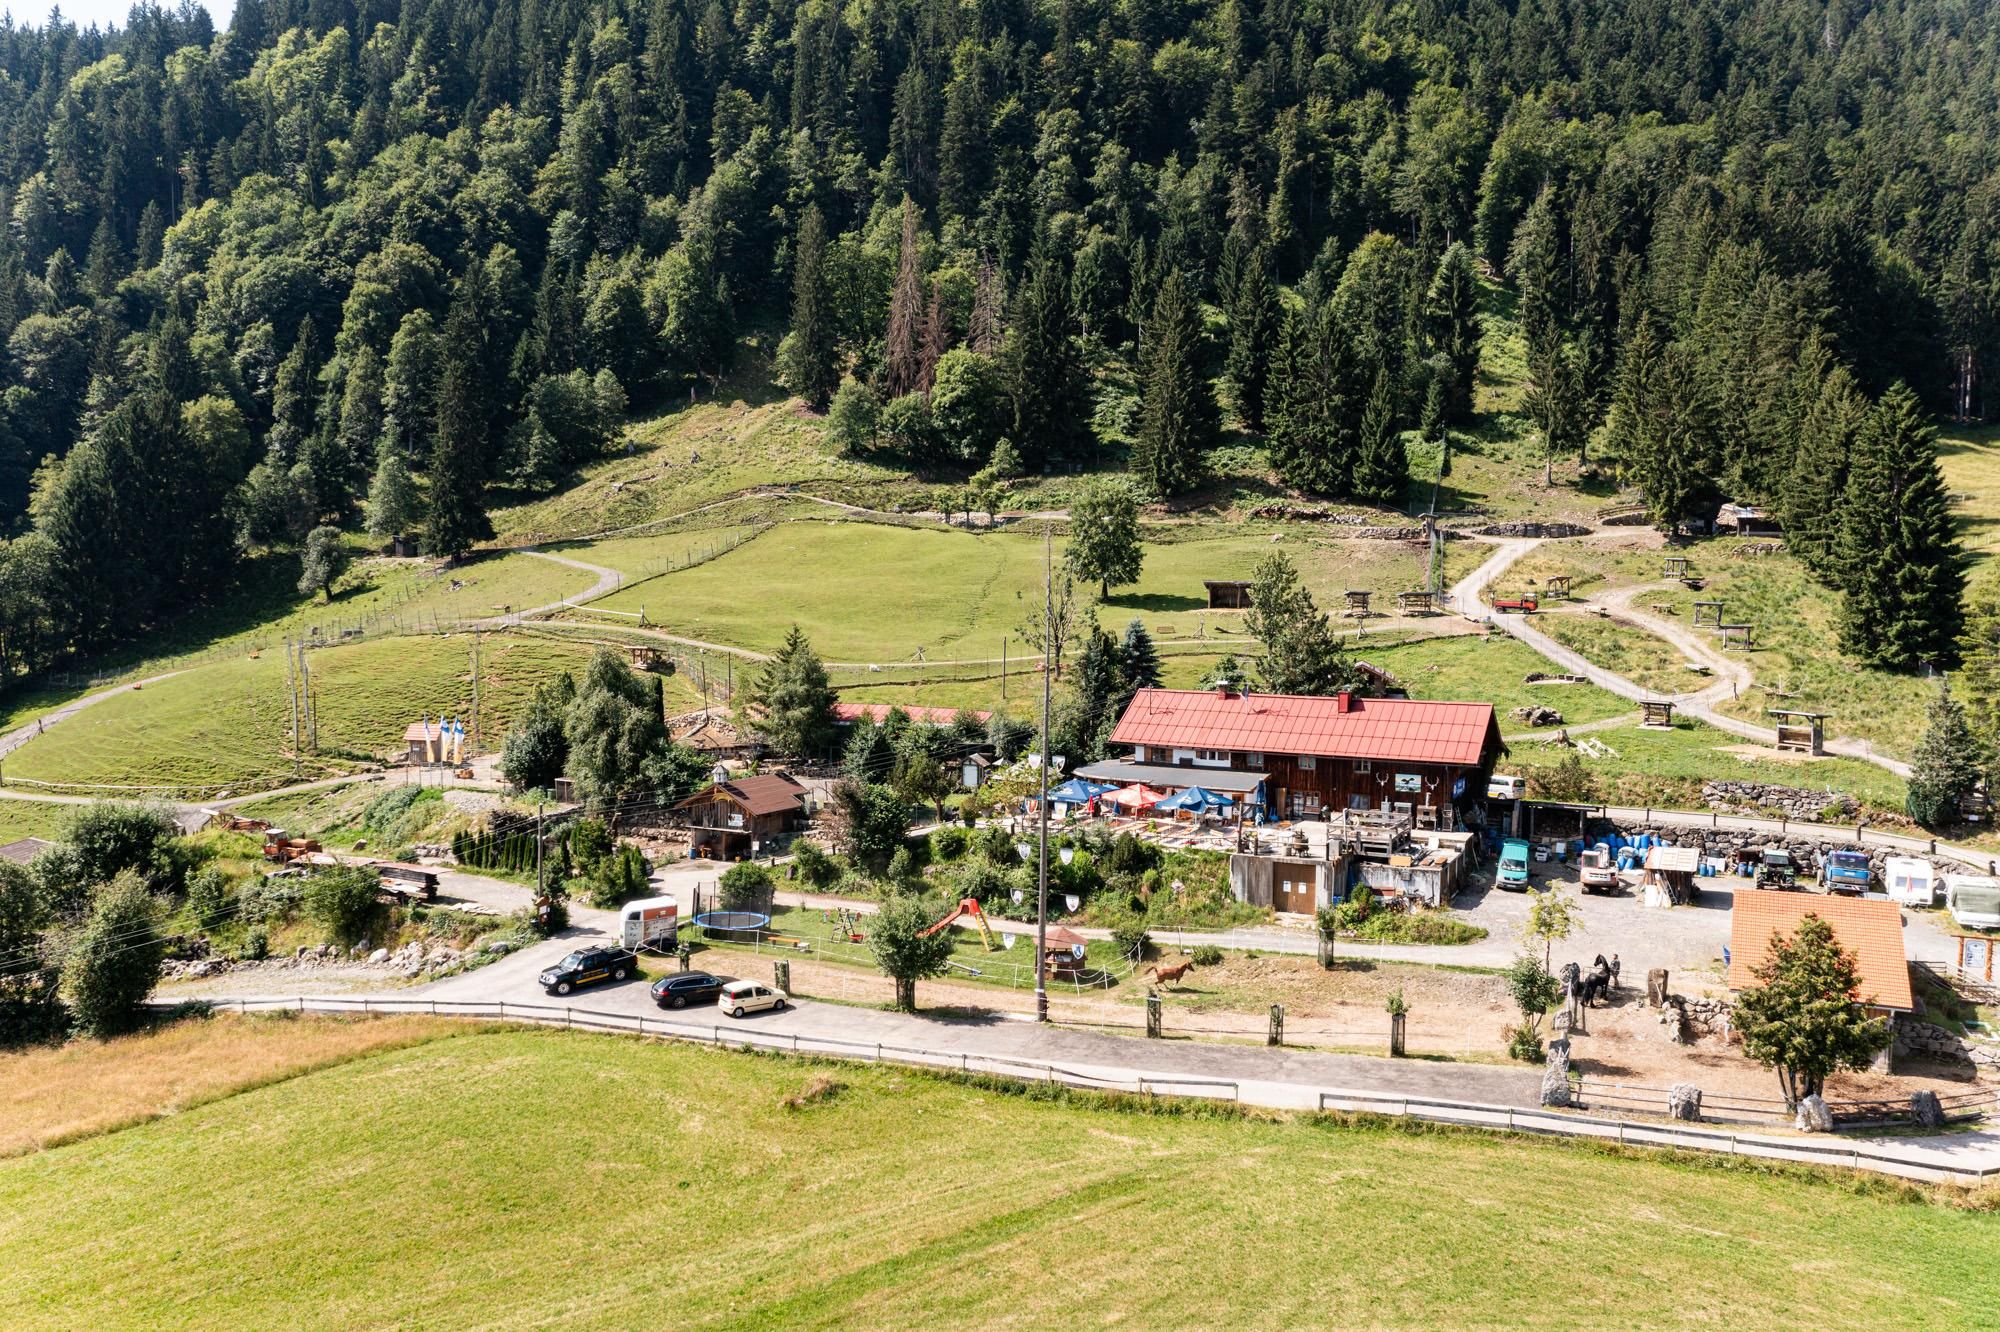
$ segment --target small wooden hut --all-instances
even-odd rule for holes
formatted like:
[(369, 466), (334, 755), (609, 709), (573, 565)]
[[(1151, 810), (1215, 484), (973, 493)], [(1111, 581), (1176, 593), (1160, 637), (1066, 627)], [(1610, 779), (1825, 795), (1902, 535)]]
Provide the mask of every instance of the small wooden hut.
[(1352, 618), (1367, 618), (1370, 612), (1371, 591), (1349, 589), (1344, 592), (1346, 606), (1345, 615)]
[(1828, 714), (1788, 709), (1767, 709), (1767, 714), (1776, 719), (1777, 748), (1782, 751), (1806, 753), (1815, 756), (1823, 754), (1823, 722)]
[(1239, 580), (1208, 580), (1204, 583), (1207, 593), (1209, 609), (1248, 609), (1251, 605), (1251, 582)]
[(1658, 907), (1682, 905), (1694, 902), (1697, 897), (1696, 879), (1699, 868), (1699, 851), (1693, 847), (1654, 846), (1648, 850), (1644, 864), (1642, 887), (1644, 905)]
[(1642, 700), (1639, 705), (1642, 713), (1641, 727), (1665, 729), (1672, 727), (1675, 704), (1670, 700)]

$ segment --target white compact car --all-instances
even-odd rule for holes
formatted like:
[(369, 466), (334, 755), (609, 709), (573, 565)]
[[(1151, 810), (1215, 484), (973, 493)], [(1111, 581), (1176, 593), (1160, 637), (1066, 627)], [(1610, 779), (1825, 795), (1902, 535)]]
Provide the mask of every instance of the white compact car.
[(765, 1010), (784, 1010), (788, 1005), (788, 997), (781, 989), (751, 981), (739, 980), (730, 982), (722, 988), (718, 1001), (719, 1008), (734, 1018), (742, 1018), (747, 1013)]

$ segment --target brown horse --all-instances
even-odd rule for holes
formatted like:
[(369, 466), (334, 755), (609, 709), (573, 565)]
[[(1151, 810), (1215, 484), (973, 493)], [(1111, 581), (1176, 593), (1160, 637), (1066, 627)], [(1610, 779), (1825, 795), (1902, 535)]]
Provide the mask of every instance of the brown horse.
[(1192, 957), (1174, 966), (1164, 966), (1156, 965), (1149, 971), (1156, 984), (1165, 985), (1180, 981), (1194, 966)]

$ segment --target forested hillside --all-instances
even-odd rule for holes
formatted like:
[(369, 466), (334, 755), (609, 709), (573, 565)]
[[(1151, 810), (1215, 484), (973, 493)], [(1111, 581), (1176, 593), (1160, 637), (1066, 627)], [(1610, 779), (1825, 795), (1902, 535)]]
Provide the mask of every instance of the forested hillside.
[[(1901, 602), (1958, 596), (1924, 417), (1986, 414), (1999, 220), (2000, 62), (1993, 7), (1943, 0), (1310, 3), (1299, 0), (767, 3), (757, 0), (242, 0), (223, 34), (197, 9), (134, 9), (123, 31), (0, 27), (0, 333), (6, 343), (0, 460), (0, 681), (134, 636), (216, 593), (244, 551), (299, 545), (324, 526), (419, 535), (427, 552), (453, 557), (485, 537), (494, 496), (552, 488), (616, 437), (621, 416), (706, 395), (742, 356), (768, 357), (844, 449), (892, 452), (929, 475), (1128, 467), (1141, 491), (1167, 498), (1197, 487), (1221, 431), (1252, 435), (1285, 485), (1334, 500), (1396, 501), (1409, 477), (1408, 430), (1432, 450), (1476, 419), (1481, 288), (1499, 280), (1525, 335), (1532, 428), (1552, 456), (1608, 455), (1668, 524), (1727, 494), (1778, 502), (1830, 576), (1856, 586), (1890, 554), (1920, 574)], [(1911, 626), (1894, 605), (1855, 618), (1856, 652), (1899, 665), (1948, 655), (1956, 621)], [(1873, 497), (1879, 531), (1834, 529), (1848, 488)]]

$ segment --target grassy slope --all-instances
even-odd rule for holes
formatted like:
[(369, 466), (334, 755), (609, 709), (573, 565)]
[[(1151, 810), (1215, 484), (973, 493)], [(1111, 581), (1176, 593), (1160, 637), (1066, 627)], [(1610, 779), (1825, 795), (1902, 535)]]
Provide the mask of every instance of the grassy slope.
[[(200, 787), (274, 785), (293, 776), (286, 746), (290, 717), (285, 666), (281, 654), (223, 660), (106, 701), (66, 719), (7, 758), (9, 780)], [(403, 728), (421, 715), (467, 715), (471, 705), (470, 635), (385, 638), (317, 651), (309, 657), (320, 699), (319, 755), (304, 762), (307, 776), (350, 770), (361, 760), (399, 747)], [(489, 735), (497, 738), (540, 682), (561, 669), (580, 670), (590, 645), (522, 635), (488, 634), (482, 639), (481, 709)]]
[[(1987, 1217), (1813, 1180), (1470, 1135), (1114, 1113), (1071, 1102), (1047, 1104), (898, 1071), (832, 1068), (557, 1032), (465, 1036), (363, 1059), (117, 1134), (0, 1164), (0, 1308), (13, 1322), (156, 1326), (584, 1323), (718, 1327), (1045, 1324), (1087, 1318), (1179, 1326), (1519, 1322), (1584, 1307), (1602, 1324), (1972, 1325), (2000, 1299), (2000, 1235)], [(792, 1111), (782, 1101), (824, 1075), (843, 1085), (829, 1100)]]
[(0, 844), (28, 837), (54, 838), (62, 833), (75, 810), (71, 805), (0, 797)]

